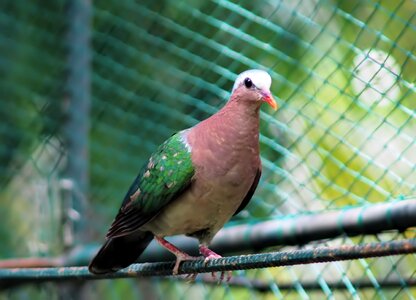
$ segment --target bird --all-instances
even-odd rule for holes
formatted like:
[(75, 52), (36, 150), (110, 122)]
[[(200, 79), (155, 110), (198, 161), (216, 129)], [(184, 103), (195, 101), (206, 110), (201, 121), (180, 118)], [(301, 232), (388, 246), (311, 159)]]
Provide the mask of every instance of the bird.
[(90, 263), (88, 268), (91, 273), (98, 274), (112, 273), (124, 268), (135, 262), (153, 239), (177, 257), (172, 271), (173, 275), (178, 275), (181, 261), (198, 259), (184, 252), (164, 238), (170, 236), (182, 234), (199, 239), (199, 253), (204, 257), (206, 262), (222, 256), (209, 249), (209, 245), (214, 236), (230, 218), (244, 209), (252, 197), (258, 185), (262, 170), (259, 147), (259, 111), (262, 104), (266, 103), (276, 110), (279, 106), (270, 91), (272, 78), (265, 70), (252, 69), (243, 72), (237, 76), (233, 86), (230, 98), (219, 111), (192, 127), (178, 132), (162, 143), (146, 162), (125, 195), (121, 206), (106, 235), (106, 240)]

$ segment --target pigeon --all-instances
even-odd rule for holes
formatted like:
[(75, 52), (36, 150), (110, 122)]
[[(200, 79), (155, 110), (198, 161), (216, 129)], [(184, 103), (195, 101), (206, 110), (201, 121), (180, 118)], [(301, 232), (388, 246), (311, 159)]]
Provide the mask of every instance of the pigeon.
[(115, 272), (135, 262), (153, 239), (177, 257), (173, 270), (173, 275), (177, 275), (182, 261), (197, 259), (187, 254), (165, 239), (165, 237), (182, 234), (199, 239), (199, 253), (205, 258), (205, 262), (222, 256), (209, 249), (209, 244), (215, 235), (231, 217), (243, 210), (249, 202), (257, 187), (262, 171), (259, 149), (259, 111), (262, 104), (266, 103), (276, 110), (278, 106), (270, 91), (271, 77), (265, 70), (252, 69), (239, 74), (235, 81), (229, 101), (216, 113), (192, 127), (181, 131), (173, 135), (157, 148), (144, 165), (127, 192), (120, 208), (107, 233), (105, 242), (89, 265), (89, 272), (96, 274), (103, 274)]

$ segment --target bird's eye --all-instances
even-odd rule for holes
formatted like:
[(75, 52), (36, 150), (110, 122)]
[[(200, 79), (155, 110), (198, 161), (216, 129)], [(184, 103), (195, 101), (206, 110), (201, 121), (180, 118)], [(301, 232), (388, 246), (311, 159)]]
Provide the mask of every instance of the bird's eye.
[(253, 85), (252, 80), (249, 78), (245, 78), (244, 83), (245, 87), (247, 88), (251, 88)]

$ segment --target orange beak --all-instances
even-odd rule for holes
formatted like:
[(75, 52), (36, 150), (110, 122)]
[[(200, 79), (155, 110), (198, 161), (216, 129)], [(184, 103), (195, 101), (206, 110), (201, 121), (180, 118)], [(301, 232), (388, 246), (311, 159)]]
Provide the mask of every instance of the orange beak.
[(270, 93), (264, 93), (263, 96), (263, 100), (273, 108), (273, 110), (277, 110), (278, 106), (277, 102), (275, 100)]

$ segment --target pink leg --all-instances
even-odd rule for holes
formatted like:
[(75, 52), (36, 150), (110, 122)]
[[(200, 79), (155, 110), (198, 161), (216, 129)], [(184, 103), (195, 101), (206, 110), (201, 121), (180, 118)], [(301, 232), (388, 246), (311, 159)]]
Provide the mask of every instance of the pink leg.
[(208, 248), (207, 246), (201, 244), (199, 247), (199, 250), (201, 254), (205, 257), (205, 261), (208, 262), (208, 260), (217, 258), (221, 258), (223, 257)]
[[(205, 257), (205, 263), (212, 259), (222, 258), (222, 256), (209, 249), (208, 247), (202, 244), (200, 245), (199, 246), (199, 250), (201, 254)], [(227, 271), (227, 280), (225, 281), (229, 282), (232, 277), (232, 271)], [(225, 272), (221, 272), (220, 278), (219, 281), (222, 282), (224, 278)], [(215, 280), (216, 279), (216, 275), (213, 271), (212, 276)]]
[(200, 258), (191, 256), (184, 252), (179, 249), (171, 243), (162, 238), (158, 237), (155, 236), (156, 241), (163, 247), (176, 256), (176, 260), (175, 265), (173, 269), (173, 275), (177, 275), (179, 270), (180, 263), (183, 261), (190, 260), (196, 260)]

